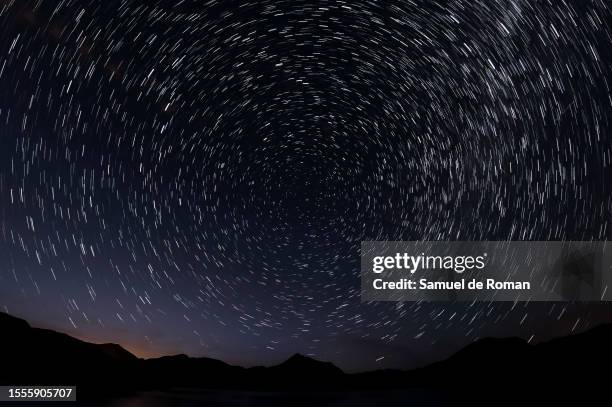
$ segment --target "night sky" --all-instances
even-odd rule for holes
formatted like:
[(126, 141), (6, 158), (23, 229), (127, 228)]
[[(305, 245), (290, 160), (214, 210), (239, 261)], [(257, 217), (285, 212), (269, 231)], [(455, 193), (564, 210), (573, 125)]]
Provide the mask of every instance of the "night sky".
[(409, 368), (440, 359), (481, 337), (518, 335), (536, 342), (612, 320), (612, 305), (579, 303), (361, 303), (358, 252), (362, 240), (608, 240), (612, 229), (612, 6), (606, 1), (460, 0), (450, 1), (174, 1), (3, 1), (0, 9), (0, 309), (29, 320), (33, 325), (55, 329), (89, 341), (119, 343), (142, 358), (177, 353), (210, 357), (245, 366), (278, 363), (296, 351), (330, 361), (349, 371), (391, 367)]

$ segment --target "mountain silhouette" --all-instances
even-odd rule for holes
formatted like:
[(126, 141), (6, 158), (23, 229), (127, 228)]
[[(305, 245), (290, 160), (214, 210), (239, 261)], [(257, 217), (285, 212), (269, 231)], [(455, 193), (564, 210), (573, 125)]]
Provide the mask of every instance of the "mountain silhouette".
[(106, 355), (115, 360), (137, 360), (138, 358), (134, 355), (119, 345), (112, 343), (103, 344), (97, 345)]
[(310, 373), (328, 376), (342, 375), (344, 372), (339, 368), (330, 362), (322, 362), (305, 356), (298, 353), (296, 353), (287, 360), (276, 366), (271, 367), (270, 369), (281, 374), (289, 374), (298, 372), (302, 373)]
[(345, 391), (420, 388), (449, 389), (465, 389), (476, 384), (491, 389), (505, 386), (534, 388), (546, 384), (555, 384), (558, 392), (595, 385), (608, 377), (605, 373), (612, 365), (612, 325), (602, 325), (585, 332), (533, 345), (520, 338), (486, 338), (473, 342), (447, 359), (413, 370), (382, 370), (348, 375), (330, 362), (322, 362), (297, 353), (277, 366), (245, 368), (234, 366), (212, 358), (193, 358), (183, 354), (147, 359), (138, 358), (117, 344), (93, 344), (50, 330), (31, 327), (28, 322), (0, 312), (0, 385), (34, 384), (39, 385), (69, 384), (78, 386), (79, 397), (101, 397), (139, 390), (160, 390), (176, 387), (253, 390), (322, 390)]

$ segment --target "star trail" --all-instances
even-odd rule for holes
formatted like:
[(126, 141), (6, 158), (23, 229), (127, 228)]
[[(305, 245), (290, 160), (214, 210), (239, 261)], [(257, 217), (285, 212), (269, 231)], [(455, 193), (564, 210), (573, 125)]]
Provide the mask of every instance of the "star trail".
[(606, 240), (611, 236), (612, 190), (612, 94), (612, 6), (605, 1), (458, 0), (436, 1), (119, 1), (0, 1), (0, 308), (36, 323), (90, 340), (119, 342), (140, 356), (183, 353), (208, 356), (243, 365), (271, 364), (296, 351), (330, 361), (350, 371), (382, 367), (411, 367), (436, 360), (485, 335), (517, 335), (535, 341), (612, 320), (611, 308), (601, 304), (457, 303), (365, 303), (360, 300), (359, 247), (363, 240)]

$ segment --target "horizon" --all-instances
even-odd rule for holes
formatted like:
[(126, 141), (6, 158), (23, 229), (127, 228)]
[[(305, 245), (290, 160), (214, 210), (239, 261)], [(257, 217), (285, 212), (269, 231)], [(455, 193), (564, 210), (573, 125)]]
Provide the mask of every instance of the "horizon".
[[(76, 335), (49, 328), (40, 327), (23, 318), (1, 310), (0, 312), (9, 316), (26, 322), (31, 328), (44, 329), (50, 330), (57, 333), (67, 335), (78, 340), (95, 345), (112, 345), (120, 347), (140, 360), (151, 360), (169, 357), (169, 358), (183, 356), (194, 359), (198, 359), (202, 358), (216, 360), (227, 364), (234, 367), (238, 367), (248, 369), (255, 367), (272, 367), (277, 366), (297, 356), (306, 358), (325, 363), (330, 363), (339, 368), (346, 374), (355, 374), (371, 372), (382, 370), (387, 370), (388, 368), (378, 368), (363, 370), (352, 371), (346, 370), (332, 361), (317, 358), (316, 355), (310, 355), (296, 352), (280, 358), (279, 362), (267, 364), (242, 365), (231, 363), (225, 360), (214, 358), (207, 355), (193, 355), (182, 353), (178, 353), (160, 354), (155, 356), (143, 357), (134, 352), (122, 343), (116, 342), (98, 342), (87, 340)], [(437, 360), (433, 360), (421, 366), (414, 366), (396, 369), (408, 371), (428, 366), (447, 359), (470, 345), (486, 339), (519, 339), (525, 342), (526, 345), (534, 346), (547, 343), (553, 340), (566, 338), (587, 333), (602, 327), (612, 327), (612, 322), (603, 322), (595, 325), (590, 326), (578, 331), (572, 331), (565, 335), (555, 336), (537, 341), (532, 341), (533, 337), (528, 339), (518, 336), (490, 336), (478, 338), (456, 350), (452, 351), (447, 356)]]

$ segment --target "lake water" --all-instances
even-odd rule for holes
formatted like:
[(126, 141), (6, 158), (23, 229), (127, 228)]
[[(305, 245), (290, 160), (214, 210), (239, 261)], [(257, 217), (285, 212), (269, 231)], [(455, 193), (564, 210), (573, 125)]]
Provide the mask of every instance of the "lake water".
[(300, 407), (305, 406), (348, 407), (375, 406), (379, 407), (436, 406), (446, 405), (444, 397), (425, 390), (360, 392), (323, 392), (311, 393), (289, 392), (266, 392), (181, 390), (176, 391), (154, 392), (146, 392), (127, 397), (97, 402), (85, 403), (78, 402), (78, 405), (93, 407), (109, 406), (114, 407), (190, 407), (194, 406), (229, 407), (243, 406), (268, 407)]

